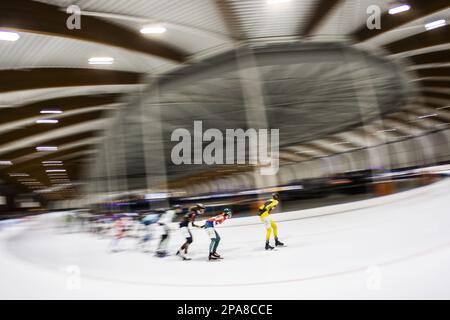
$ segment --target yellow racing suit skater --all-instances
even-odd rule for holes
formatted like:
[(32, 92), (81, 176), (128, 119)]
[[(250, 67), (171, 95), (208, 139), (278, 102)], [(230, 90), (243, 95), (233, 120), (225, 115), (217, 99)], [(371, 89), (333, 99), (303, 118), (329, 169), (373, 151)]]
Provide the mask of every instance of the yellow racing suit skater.
[(278, 205), (280, 199), (278, 194), (274, 193), (271, 199), (267, 200), (263, 205), (259, 207), (259, 212), (260, 220), (264, 223), (266, 230), (266, 236), (265, 241), (266, 239), (265, 250), (271, 250), (275, 248), (269, 245), (269, 239), (273, 229), (273, 233), (275, 241), (275, 246), (284, 246), (284, 244), (278, 240), (277, 224), (271, 219), (269, 215), (272, 210)]

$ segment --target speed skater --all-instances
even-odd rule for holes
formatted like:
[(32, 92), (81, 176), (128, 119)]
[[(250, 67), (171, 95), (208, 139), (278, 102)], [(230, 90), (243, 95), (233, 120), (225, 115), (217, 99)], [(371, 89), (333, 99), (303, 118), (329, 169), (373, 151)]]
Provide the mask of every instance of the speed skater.
[(275, 247), (270, 246), (269, 242), (272, 230), (273, 228), (273, 233), (275, 241), (275, 246), (284, 246), (284, 244), (278, 240), (277, 224), (271, 219), (269, 215), (272, 210), (278, 205), (280, 198), (278, 193), (274, 193), (271, 199), (267, 200), (263, 205), (259, 207), (258, 215), (260, 216), (260, 220), (264, 223), (266, 229), (266, 233), (265, 240), (266, 240), (265, 247), (266, 250), (271, 250)]
[(190, 207), (188, 212), (183, 217), (179, 225), (182, 233), (186, 240), (186, 241), (180, 248), (175, 255), (179, 256), (185, 260), (191, 260), (187, 255), (189, 246), (193, 241), (192, 233), (189, 228), (189, 223), (191, 223), (193, 227), (202, 228), (195, 224), (195, 220), (196, 216), (204, 213), (205, 207), (203, 204), (197, 204), (194, 206)]
[(221, 256), (217, 253), (217, 249), (221, 239), (218, 233), (215, 229), (215, 226), (222, 223), (227, 219), (231, 218), (232, 214), (232, 210), (225, 208), (222, 213), (214, 217), (207, 219), (207, 220), (202, 228), (204, 228), (211, 240), (209, 248), (209, 255), (208, 259), (211, 260), (221, 259)]

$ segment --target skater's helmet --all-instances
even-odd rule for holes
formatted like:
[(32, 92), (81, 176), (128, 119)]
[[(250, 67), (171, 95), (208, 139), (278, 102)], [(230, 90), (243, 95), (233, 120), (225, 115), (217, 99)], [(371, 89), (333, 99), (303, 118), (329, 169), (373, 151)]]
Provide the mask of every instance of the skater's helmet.
[(274, 193), (273, 192), (272, 197), (274, 200), (279, 200), (280, 198), (278, 193)]
[(226, 208), (223, 210), (223, 214), (228, 215), (228, 218), (231, 218), (232, 216), (232, 210), (228, 208)]

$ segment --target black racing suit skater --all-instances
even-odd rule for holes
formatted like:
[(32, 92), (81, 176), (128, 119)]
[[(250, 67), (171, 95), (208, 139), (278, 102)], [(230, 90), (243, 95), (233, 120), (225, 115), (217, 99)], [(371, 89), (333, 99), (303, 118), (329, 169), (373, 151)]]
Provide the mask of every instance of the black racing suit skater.
[(184, 237), (186, 238), (186, 241), (180, 248), (175, 255), (181, 256), (185, 260), (191, 260), (187, 255), (189, 246), (193, 241), (192, 233), (189, 228), (189, 223), (191, 223), (193, 227), (202, 228), (195, 224), (195, 220), (196, 216), (204, 213), (205, 206), (202, 204), (197, 204), (194, 206), (190, 207), (188, 212), (183, 217), (179, 225)]

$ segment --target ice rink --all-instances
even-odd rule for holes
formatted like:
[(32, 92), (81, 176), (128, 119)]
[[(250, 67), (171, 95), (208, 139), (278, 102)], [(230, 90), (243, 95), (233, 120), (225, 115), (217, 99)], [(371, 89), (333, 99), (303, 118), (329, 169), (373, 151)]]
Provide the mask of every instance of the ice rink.
[[(273, 219), (278, 221), (279, 237), (288, 246), (271, 252), (264, 250), (264, 228), (257, 217), (234, 218), (217, 229), (223, 239), (218, 250), (226, 259), (209, 263), (206, 258), (209, 239), (203, 229), (193, 230), (194, 242), (189, 250), (193, 261), (181, 261), (176, 255), (161, 259), (137, 250), (133, 239), (128, 239), (121, 244), (123, 251), (112, 254), (107, 251), (110, 240), (86, 233), (69, 233), (54, 227), (53, 216), (43, 216), (31, 221), (0, 230), (0, 299), (28, 298), (37, 299), (263, 299), (345, 299), (450, 298), (450, 181), (445, 180), (435, 184), (385, 197), (302, 211), (274, 214)], [(170, 252), (175, 252), (184, 239), (174, 230), (170, 242)]]

